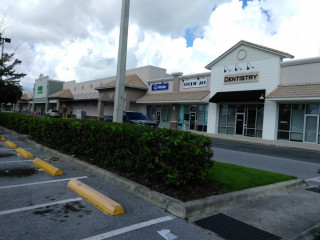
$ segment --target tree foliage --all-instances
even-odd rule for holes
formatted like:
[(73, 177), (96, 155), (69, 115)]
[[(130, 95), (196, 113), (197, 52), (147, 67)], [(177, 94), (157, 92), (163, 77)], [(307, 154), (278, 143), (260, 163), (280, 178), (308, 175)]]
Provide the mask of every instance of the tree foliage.
[[(0, 63), (0, 105), (10, 103), (14, 104), (19, 100), (22, 95), (22, 88), (20, 85), (20, 79), (26, 76), (26, 74), (22, 73), (17, 73), (15, 69), (16, 67), (22, 63), (22, 61), (18, 59), (14, 59), (14, 53), (5, 53), (5, 52), (1, 54)], [(0, 33), (0, 40), (2, 39), (0, 43), (4, 44)]]

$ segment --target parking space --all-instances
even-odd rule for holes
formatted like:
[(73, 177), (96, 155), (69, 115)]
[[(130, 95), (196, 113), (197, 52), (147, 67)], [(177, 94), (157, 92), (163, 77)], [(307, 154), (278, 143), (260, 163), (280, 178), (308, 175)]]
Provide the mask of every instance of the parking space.
[[(15, 150), (7, 147), (4, 143), (0, 141), (0, 239), (102, 239), (106, 239), (112, 237), (112, 239), (166, 239), (157, 232), (166, 228), (179, 239), (220, 239), (212, 233), (176, 217), (140, 198), (124, 191), (86, 172), (71, 165), (63, 160), (34, 148), (21, 137), (0, 129), (0, 135), (8, 139), (22, 148), (32, 153), (35, 158), (39, 158), (62, 170), (65, 174), (58, 176), (52, 176), (32, 164), (33, 159), (27, 159), (17, 154)], [(125, 213), (117, 216), (108, 216), (68, 188), (67, 184), (71, 178), (75, 178), (119, 203), (124, 207)]]

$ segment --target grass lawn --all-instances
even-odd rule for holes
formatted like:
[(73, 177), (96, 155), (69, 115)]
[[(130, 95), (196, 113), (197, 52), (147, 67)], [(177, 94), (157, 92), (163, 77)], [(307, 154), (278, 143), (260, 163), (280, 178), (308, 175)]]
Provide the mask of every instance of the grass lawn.
[(237, 165), (218, 162), (214, 162), (214, 166), (211, 169), (209, 173), (208, 179), (216, 183), (223, 184), (225, 192), (231, 192), (249, 188), (257, 187), (284, 181), (296, 179), (296, 177), (266, 171), (250, 168), (239, 166)]

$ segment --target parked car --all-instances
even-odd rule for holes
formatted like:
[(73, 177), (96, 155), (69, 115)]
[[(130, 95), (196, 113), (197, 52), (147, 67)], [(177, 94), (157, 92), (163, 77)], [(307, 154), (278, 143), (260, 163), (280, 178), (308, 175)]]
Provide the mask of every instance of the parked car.
[(46, 114), (47, 117), (50, 117), (61, 118), (61, 113), (59, 111), (55, 110), (49, 110)]
[(126, 122), (134, 124), (141, 124), (153, 127), (157, 127), (158, 125), (159, 124), (155, 122), (150, 120), (147, 116), (140, 112), (128, 111), (124, 111), (123, 118), (123, 122)]
[(111, 116), (101, 115), (100, 117), (100, 121), (104, 121), (111, 122), (113, 121), (113, 116)]
[[(123, 114), (123, 121), (124, 123), (139, 124), (147, 125), (153, 127), (157, 127), (158, 125), (157, 123), (150, 120), (147, 116), (140, 112), (128, 111), (124, 111)], [(103, 121), (112, 122), (113, 120), (113, 116), (100, 115), (100, 120)]]

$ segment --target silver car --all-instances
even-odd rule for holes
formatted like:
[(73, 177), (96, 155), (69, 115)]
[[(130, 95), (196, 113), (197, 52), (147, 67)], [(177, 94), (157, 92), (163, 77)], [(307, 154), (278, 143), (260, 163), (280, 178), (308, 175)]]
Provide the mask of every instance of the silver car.
[(59, 111), (55, 110), (49, 110), (46, 114), (47, 117), (51, 117), (60, 118), (61, 117), (61, 113)]

